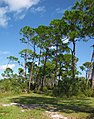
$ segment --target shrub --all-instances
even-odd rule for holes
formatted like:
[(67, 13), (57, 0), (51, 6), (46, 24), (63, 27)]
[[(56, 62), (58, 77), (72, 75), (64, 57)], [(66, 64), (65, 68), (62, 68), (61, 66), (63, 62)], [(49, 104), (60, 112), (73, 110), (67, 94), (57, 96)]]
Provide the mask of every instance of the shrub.
[(53, 93), (54, 96), (65, 96), (69, 97), (74, 96), (94, 96), (94, 90), (92, 90), (91, 85), (89, 80), (87, 83), (87, 80), (83, 78), (77, 78), (74, 80), (68, 78), (64, 79), (63, 79), (57, 83), (59, 84), (54, 88)]

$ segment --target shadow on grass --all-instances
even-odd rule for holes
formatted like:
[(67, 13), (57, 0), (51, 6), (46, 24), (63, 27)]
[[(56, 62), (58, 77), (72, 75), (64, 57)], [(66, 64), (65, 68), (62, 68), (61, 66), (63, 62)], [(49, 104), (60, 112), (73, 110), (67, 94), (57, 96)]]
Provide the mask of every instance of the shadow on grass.
[(28, 108), (32, 109), (39, 108), (49, 111), (55, 111), (69, 113), (81, 113), (79, 112), (87, 113), (91, 116), (87, 117), (87, 119), (93, 119), (94, 117), (94, 107), (90, 106), (90, 102), (89, 99), (69, 99), (65, 100), (56, 98), (54, 97), (52, 98), (44, 96), (44, 97), (24, 96), (23, 96), (16, 98), (12, 98), (11, 100), (12, 102), (20, 104), (20, 106), (24, 108)]

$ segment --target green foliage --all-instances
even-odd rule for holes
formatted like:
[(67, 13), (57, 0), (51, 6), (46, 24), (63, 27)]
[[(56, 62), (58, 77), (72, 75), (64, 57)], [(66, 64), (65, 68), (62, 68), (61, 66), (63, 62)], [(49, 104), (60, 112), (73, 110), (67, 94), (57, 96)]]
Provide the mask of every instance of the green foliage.
[(73, 7), (74, 10), (78, 10), (80, 14), (78, 14), (82, 17), (81, 18), (80, 20), (79, 18), (82, 30), (82, 34), (85, 36), (87, 36), (94, 37), (94, 31), (93, 27), (94, 21), (94, 16), (93, 18), (94, 14), (94, 1), (92, 0), (82, 0), (80, 1), (75, 3)]
[(92, 88), (91, 90), (91, 85), (90, 81), (88, 81), (84, 78), (78, 78), (73, 81), (72, 79), (66, 78), (64, 79), (62, 79), (62, 80), (58, 82), (58, 86), (55, 87), (53, 91), (53, 94), (56, 96), (65, 96), (69, 97), (74, 96), (94, 96), (94, 91)]
[(11, 61), (18, 61), (18, 58), (17, 58), (13, 56), (10, 56), (6, 58), (9, 59)]
[(11, 78), (7, 78), (9, 79), (5, 78), (0, 81), (0, 92), (2, 93), (9, 92), (20, 93), (24, 90), (27, 90), (27, 85), (28, 87), (27, 83), (28, 85), (27, 80), (23, 79), (25, 78), (21, 76), (14, 76)]
[[(3, 74), (1, 75), (5, 78), (0, 82), (0, 88), (2, 92), (5, 91), (12, 91), (19, 92), (23, 90), (23, 89), (27, 89), (32, 90), (30, 89), (39, 90), (44, 88), (45, 93), (46, 92), (50, 90), (48, 89), (52, 90), (53, 94), (56, 96), (60, 96), (64, 95), (68, 97), (75, 95), (76, 96), (78, 95), (93, 96), (93, 91), (91, 88), (91, 84), (90, 82), (82, 78), (76, 78), (78, 75), (76, 64), (78, 60), (76, 56), (76, 45), (77, 41), (84, 40), (85, 38), (94, 37), (94, 1), (92, 0), (80, 0), (75, 3), (71, 10), (66, 10), (62, 18), (63, 19), (53, 19), (48, 26), (41, 25), (36, 28), (33, 28), (29, 26), (26, 26), (20, 29), (20, 33), (22, 36), (21, 40), (20, 38), (21, 43), (27, 44), (27, 48), (25, 48), (19, 52), (19, 53), (24, 60), (24, 65), (21, 65), (23, 67), (18, 69), (18, 74), (14, 74), (13, 70), (7, 67)], [(81, 69), (86, 71), (86, 78), (87, 80), (87, 72), (90, 68), (90, 62), (87, 62), (80, 66)], [(10, 56), (6, 58), (9, 60), (8, 65), (11, 61), (15, 61), (19, 63), (21, 62), (17, 58), (13, 56)], [(65, 43), (63, 41), (65, 40), (68, 39), (68, 43), (63, 44)], [(70, 48), (70, 43), (72, 43), (72, 48)], [(71, 80), (74, 79), (74, 81)]]
[(2, 73), (2, 76), (5, 78), (12, 78), (13, 74), (13, 70), (10, 68), (5, 68), (7, 69), (3, 72), (5, 73)]

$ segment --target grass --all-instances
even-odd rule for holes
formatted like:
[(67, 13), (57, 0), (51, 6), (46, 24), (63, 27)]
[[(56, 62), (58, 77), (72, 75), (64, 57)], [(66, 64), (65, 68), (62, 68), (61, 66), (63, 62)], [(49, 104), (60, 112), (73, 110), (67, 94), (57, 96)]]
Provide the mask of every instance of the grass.
[(0, 119), (47, 119), (46, 115), (44, 115), (42, 110), (37, 110), (39, 109), (33, 110), (25, 110), (25, 112), (20, 111), (22, 110), (22, 109), (15, 106), (11, 106), (13, 107), (0, 107)]
[[(23, 109), (23, 108), (18, 106), (14, 106), (6, 107), (0, 106), (0, 119), (32, 119), (50, 119), (47, 116), (45, 111), (52, 111), (52, 110), (57, 112), (61, 113), (61, 114), (73, 119), (94, 119), (94, 98), (71, 98), (67, 99), (52, 97), (39, 94), (35, 94), (33, 93), (31, 94), (24, 94), (16, 96), (1, 96), (0, 101), (0, 103), (18, 103), (26, 105), (35, 104), (35, 106), (30, 109)], [(22, 110), (26, 110), (24, 112), (20, 111)], [(39, 104), (39, 108), (38, 106)]]

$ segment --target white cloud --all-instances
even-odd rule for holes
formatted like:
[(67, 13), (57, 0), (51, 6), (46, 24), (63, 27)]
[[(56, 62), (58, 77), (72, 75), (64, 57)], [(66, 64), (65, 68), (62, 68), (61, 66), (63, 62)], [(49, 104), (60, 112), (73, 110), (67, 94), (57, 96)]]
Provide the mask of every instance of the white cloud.
[(65, 11), (65, 9), (63, 9), (57, 8), (56, 11), (58, 14), (63, 14)]
[(0, 79), (3, 79), (2, 75), (0, 75)]
[(67, 10), (70, 10), (71, 8), (71, 6), (67, 7), (69, 8), (64, 9), (60, 8), (56, 8), (56, 12), (59, 14), (65, 14), (63, 13)]
[(20, 12), (22, 13), (16, 12), (14, 15), (15, 20), (19, 20), (18, 19), (22, 20), (25, 16), (25, 11), (24, 13)]
[(39, 13), (44, 13), (46, 10), (44, 6), (39, 7), (35, 8), (36, 7), (31, 8), (31, 12), (34, 13), (41, 12)]
[(11, 53), (8, 51), (0, 51), (0, 55), (6, 55)]
[[(40, 1), (41, 0), (0, 0), (0, 4), (2, 5), (3, 3), (3, 7), (0, 7), (0, 26), (4, 27), (8, 25), (8, 20), (9, 22), (10, 18), (8, 15), (10, 13), (12, 13), (14, 16), (20, 14), (19, 20), (20, 19), (24, 18), (25, 14), (23, 14), (23, 12), (27, 10), (33, 6), (33, 5), (37, 5)], [(21, 14), (22, 13), (22, 16)]]
[(34, 5), (38, 4), (40, 0), (2, 0), (3, 4), (4, 3), (9, 7), (10, 11), (15, 11), (16, 12), (20, 10), (27, 9)]
[(24, 18), (25, 16), (25, 14), (23, 14), (19, 16), (19, 18), (20, 20)]
[(68, 43), (69, 41), (69, 39), (67, 38), (63, 38), (62, 40), (64, 44)]
[(50, 49), (56, 49), (56, 46), (51, 46)]
[(0, 7), (0, 26), (2, 27), (6, 27), (8, 24), (8, 22), (10, 18), (6, 15), (8, 11), (8, 7)]
[(11, 69), (15, 67), (15, 64), (8, 64), (8, 65), (7, 67), (7, 63), (6, 65), (0, 65), (0, 70), (5, 70), (7, 68), (11, 68)]

